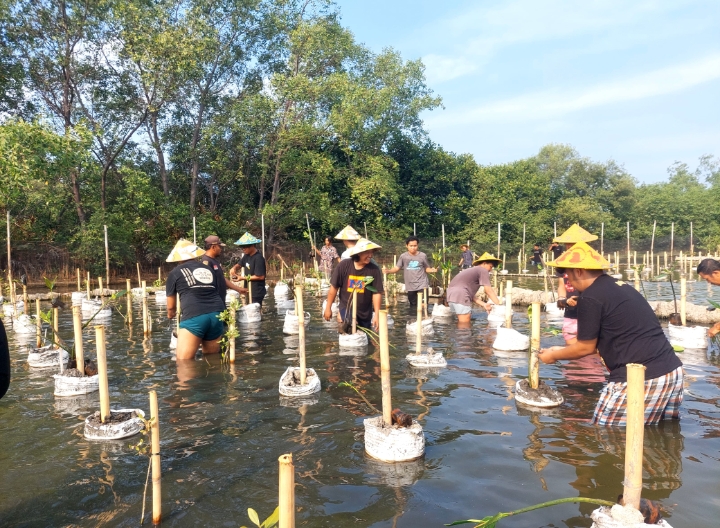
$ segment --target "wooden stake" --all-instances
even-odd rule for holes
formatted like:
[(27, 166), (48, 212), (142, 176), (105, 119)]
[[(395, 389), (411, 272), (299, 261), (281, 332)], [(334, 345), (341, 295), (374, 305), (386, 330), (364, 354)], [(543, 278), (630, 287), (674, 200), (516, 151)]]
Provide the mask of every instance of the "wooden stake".
[(24, 314), (27, 315), (29, 314), (29, 300), (27, 292), (27, 288), (24, 284), (22, 285), (23, 291), (23, 305)]
[(96, 347), (97, 363), (99, 379), (100, 408), (101, 416), (101, 422), (105, 423), (110, 416), (109, 387), (108, 388), (107, 365), (105, 338), (105, 328), (101, 325), (95, 325), (96, 339)]
[(126, 317), (126, 321), (129, 326), (133, 321), (132, 304), (131, 283), (131, 279), (126, 279), (126, 310), (127, 314)]
[(84, 353), (82, 337), (82, 323), (81, 306), (72, 306), (73, 318), (74, 342), (75, 349), (76, 367), (80, 372), (82, 376), (85, 376), (84, 363)]
[(422, 313), (422, 296), (418, 294), (417, 299), (417, 309), (416, 313), (417, 317), (416, 322), (416, 354), (421, 354), (422, 350)]
[(104, 295), (103, 280), (102, 276), (100, 276), (98, 277), (99, 289), (99, 293), (101, 300)]
[(139, 262), (136, 262), (137, 275), (138, 279), (138, 287), (142, 287), (142, 282), (140, 269)]
[(357, 290), (355, 289), (354, 288), (352, 296), (353, 295), (352, 301), (353, 303), (352, 314), (352, 333), (355, 334), (357, 330)]
[(541, 303), (537, 302), (532, 302), (532, 321), (531, 344), (529, 368), (529, 382), (532, 389), (537, 389), (539, 385), (539, 368), (538, 357), (537, 355), (540, 348), (540, 313)]
[(10, 289), (10, 300), (14, 307), (15, 305), (14, 290), (13, 286), (12, 275), (11, 245), (10, 215), (9, 209), (6, 214), (7, 240), (7, 272), (8, 282)]
[(627, 373), (627, 399), (625, 469), (625, 473), (623, 497), (625, 504), (639, 510), (642, 488), (643, 452), (645, 409), (644, 383), (645, 379), (645, 366), (631, 363), (626, 365)]
[[(106, 283), (109, 289), (110, 282), (109, 277), (110, 270), (109, 257), (108, 234), (107, 229), (107, 225), (104, 225), (104, 237), (105, 249), (106, 271)], [(102, 291), (102, 286), (101, 289)]]
[(299, 357), (300, 379), (300, 385), (306, 385), (306, 367), (305, 344), (304, 308), (303, 303), (303, 290), (301, 286), (295, 286), (295, 295), (297, 302), (297, 309), (296, 314), (298, 318)]
[(390, 372), (389, 341), (388, 334), (387, 318), (388, 314), (386, 310), (380, 310), (379, 315), (379, 331), (380, 349), (381, 371), (383, 423), (386, 427), (390, 427), (392, 423), (391, 377)]
[(180, 323), (181, 319), (181, 304), (180, 297), (181, 296), (177, 295), (177, 300), (176, 321), (176, 334), (179, 336)]
[(279, 457), (279, 515), (278, 528), (295, 528), (295, 507), (294, 484), (294, 467), (292, 458), (292, 454), (285, 454)]
[(261, 214), (261, 227), (262, 247), (262, 253), (264, 259), (265, 257), (265, 231), (264, 218), (264, 214)]
[(162, 268), (160, 267), (158, 267), (158, 282), (159, 284), (162, 280), (162, 273), (161, 275)]
[(387, 274), (383, 272), (383, 282), (385, 294), (384, 293), (385, 299), (386, 309), (389, 308), (389, 299), (387, 283)]
[(427, 318), (428, 316), (428, 306), (429, 288), (425, 288), (423, 291), (423, 301), (425, 317)]
[(149, 392), (151, 422), (151, 446), (152, 474), (153, 504), (152, 515), (153, 525), (157, 526), (161, 524), (162, 510), (161, 485), (161, 468), (160, 445), (159, 412), (157, 394), (155, 390)]
[(57, 339), (59, 326), (59, 308), (53, 306), (52, 311), (53, 333), (53, 344), (54, 344), (53, 348), (59, 348)]
[(40, 300), (38, 297), (35, 301), (36, 313), (36, 345), (39, 349), (42, 345), (42, 325), (40, 304)]
[(146, 337), (150, 332), (149, 324), (148, 319), (149, 315), (147, 299), (146, 281), (141, 281), (142, 295), (142, 310), (143, 328), (143, 332)]
[(602, 254), (604, 250), (604, 222), (602, 222), (601, 224), (601, 228), (600, 247), (600, 253)]
[(680, 313), (682, 326), (686, 326), (686, 308), (687, 286), (687, 280), (683, 275), (680, 279), (681, 287)]
[[(234, 336), (229, 340), (229, 362), (234, 364), (236, 357), (236, 340)], [(231, 306), (228, 310), (230, 318), (229, 328), (230, 332), (234, 334), (234, 331), (236, 327), (236, 312), (235, 308)]]
[(88, 270), (86, 280), (87, 296), (87, 300), (91, 300), (91, 280), (90, 273)]
[(512, 328), (512, 292), (513, 284), (511, 280), (508, 280), (507, 282), (505, 294), (505, 328)]

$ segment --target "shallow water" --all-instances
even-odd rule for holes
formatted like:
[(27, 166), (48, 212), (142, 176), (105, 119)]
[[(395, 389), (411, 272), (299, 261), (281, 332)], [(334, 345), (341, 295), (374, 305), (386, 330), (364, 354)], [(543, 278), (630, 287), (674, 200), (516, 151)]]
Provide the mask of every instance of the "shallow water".
[[(496, 332), (478, 310), (469, 329), (458, 329), (453, 320), (435, 321), (435, 334), (426, 343), (445, 353), (449, 367), (432, 373), (410, 368), (403, 358), (415, 348), (404, 332), (405, 299), (390, 308), (397, 326), (390, 330), (394, 405), (418, 418), (424, 429), (427, 455), (419, 461), (394, 465), (373, 461), (364, 454), (362, 420), (373, 413), (351, 389), (337, 386), (340, 381), (352, 381), (376, 406), (380, 406), (379, 350), (372, 345), (356, 356), (338, 347), (334, 324), (320, 321), (320, 299), (307, 296), (304, 303), (312, 316), (307, 339), (308, 366), (318, 371), (324, 389), (304, 404), (278, 397), (278, 379), (287, 366), (296, 363), (297, 338), (282, 335), (282, 320), (271, 297), (266, 298), (263, 322), (241, 328), (236, 365), (228, 366), (214, 357), (178, 366), (167, 349), (170, 333), (163, 307), (149, 301), (156, 322), (152, 339), (143, 341), (135, 303), (136, 322), (130, 332), (115, 313), (106, 333), (112, 408), (148, 407), (148, 390), (157, 390), (160, 403), (163, 479), (163, 517), (165, 526), (247, 526), (247, 507), (255, 508), (264, 519), (277, 505), (277, 457), (292, 452), (296, 468), (297, 526), (435, 527), (457, 519), (476, 518), (562, 497), (589, 497), (613, 500), (622, 492), (624, 429), (587, 426), (603, 377), (602, 368), (590, 360), (541, 367), (541, 376), (561, 391), (567, 402), (557, 410), (542, 413), (518, 406), (512, 398), (512, 386), (527, 373), (526, 353), (495, 353), (491, 347)], [(0, 518), (2, 526), (136, 526), (140, 519), (148, 460), (128, 447), (141, 437), (113, 442), (89, 442), (82, 437), (83, 417), (99, 407), (97, 395), (69, 400), (55, 399), (50, 372), (28, 369), (21, 343), (10, 329), (13, 378), (10, 391), (0, 403), (1, 434)], [(644, 497), (661, 500), (674, 527), (716, 527), (720, 506), (717, 475), (720, 468), (720, 363), (719, 350), (683, 352), (687, 389), (680, 422), (645, 428)], [(589, 527), (592, 505), (568, 504), (501, 520), (500, 527)], [(700, 305), (709, 296), (705, 283), (690, 283), (690, 298)], [(73, 331), (68, 309), (62, 313), (59, 333), (70, 341)], [(526, 311), (516, 308), (514, 327), (527, 334)], [(94, 349), (94, 331), (85, 332), (85, 350)], [(542, 346), (561, 343), (561, 338), (545, 333)], [(524, 288), (533, 283), (524, 278), (515, 283)], [(663, 287), (647, 296), (670, 294)]]

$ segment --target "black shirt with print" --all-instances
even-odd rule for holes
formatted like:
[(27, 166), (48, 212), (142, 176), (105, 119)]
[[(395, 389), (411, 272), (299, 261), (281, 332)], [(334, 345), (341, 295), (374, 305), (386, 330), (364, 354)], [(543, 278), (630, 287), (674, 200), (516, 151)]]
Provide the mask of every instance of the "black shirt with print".
[(180, 264), (169, 273), (166, 286), (166, 292), (167, 296), (179, 295), (181, 303), (181, 321), (209, 313), (225, 311), (225, 301), (220, 297), (219, 292), (217, 276), (211, 268), (195, 260), (190, 260)]

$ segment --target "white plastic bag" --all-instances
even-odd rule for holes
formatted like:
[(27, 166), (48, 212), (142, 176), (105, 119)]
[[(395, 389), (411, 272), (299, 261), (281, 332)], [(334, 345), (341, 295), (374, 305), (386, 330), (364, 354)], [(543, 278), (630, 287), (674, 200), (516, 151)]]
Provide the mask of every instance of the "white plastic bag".
[(359, 330), (354, 334), (338, 334), (339, 342), (339, 347), (363, 347), (368, 345), (368, 341), (367, 334), (361, 330)]
[[(299, 325), (298, 318), (294, 310), (287, 310), (285, 318), (283, 328), (283, 333), (288, 334), (299, 334)], [(305, 312), (304, 317), (304, 326), (307, 327), (310, 321), (310, 314), (307, 312)]]
[(256, 323), (261, 321), (261, 305), (258, 303), (254, 303), (241, 307), (238, 311), (238, 322), (242, 324)]
[(530, 343), (530, 338), (513, 329), (510, 328), (498, 327), (496, 338), (493, 344), (493, 349), (508, 351), (517, 351), (528, 350)]
[(306, 384), (301, 386), (299, 381), (300, 375), (300, 371), (299, 367), (288, 367), (280, 379), (279, 386), (279, 393), (284, 396), (295, 397), (303, 396), (321, 391), (321, 385), (320, 380), (313, 368), (306, 368)]
[(696, 326), (692, 327), (686, 326), (676, 326), (668, 323), (668, 330), (669, 340), (672, 345), (677, 345), (684, 348), (697, 349), (708, 349), (707, 338), (707, 328)]

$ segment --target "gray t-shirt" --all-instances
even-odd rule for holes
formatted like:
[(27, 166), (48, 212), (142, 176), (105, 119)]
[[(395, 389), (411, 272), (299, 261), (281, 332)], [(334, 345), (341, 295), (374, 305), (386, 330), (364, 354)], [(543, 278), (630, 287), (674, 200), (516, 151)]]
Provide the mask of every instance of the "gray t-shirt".
[(460, 304), (466, 306), (472, 306), (473, 299), (481, 286), (491, 286), (489, 271), (484, 267), (478, 266), (463, 270), (459, 273), (450, 282), (446, 297), (447, 301)]
[(418, 291), (429, 287), (429, 284), (426, 269), (430, 267), (426, 254), (422, 252), (417, 252), (414, 256), (407, 252), (401, 254), (396, 264), (400, 269), (404, 269), (404, 280), (406, 291)]

